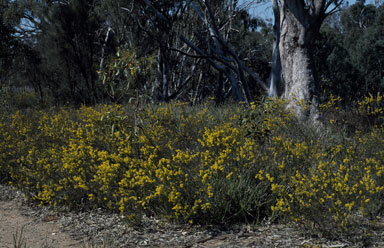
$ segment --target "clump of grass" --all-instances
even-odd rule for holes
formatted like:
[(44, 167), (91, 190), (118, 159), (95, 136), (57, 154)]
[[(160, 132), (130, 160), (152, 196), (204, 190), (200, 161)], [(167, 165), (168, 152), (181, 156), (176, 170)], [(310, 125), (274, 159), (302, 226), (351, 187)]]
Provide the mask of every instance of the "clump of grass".
[(110, 236), (106, 235), (104, 235), (102, 239), (98, 241), (97, 241), (94, 239), (92, 239), (86, 242), (83, 242), (82, 247), (83, 248), (112, 248), (117, 247), (117, 245), (114, 240)]
[(13, 235), (13, 247), (16, 248), (27, 248), (27, 244), (24, 235), (24, 227), (20, 227), (22, 228), (17, 228), (15, 233)]

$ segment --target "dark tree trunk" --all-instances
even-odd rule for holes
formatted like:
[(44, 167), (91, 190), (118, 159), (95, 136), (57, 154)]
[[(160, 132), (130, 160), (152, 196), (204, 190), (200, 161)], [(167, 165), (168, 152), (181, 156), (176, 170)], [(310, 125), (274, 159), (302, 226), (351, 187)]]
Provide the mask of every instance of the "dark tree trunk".
[(160, 97), (159, 97), (162, 102), (168, 101), (169, 97), (168, 95), (169, 93), (169, 80), (168, 82), (169, 76), (169, 58), (168, 54), (169, 52), (166, 48), (162, 47), (161, 46), (159, 50), (158, 61), (158, 67), (159, 85)]

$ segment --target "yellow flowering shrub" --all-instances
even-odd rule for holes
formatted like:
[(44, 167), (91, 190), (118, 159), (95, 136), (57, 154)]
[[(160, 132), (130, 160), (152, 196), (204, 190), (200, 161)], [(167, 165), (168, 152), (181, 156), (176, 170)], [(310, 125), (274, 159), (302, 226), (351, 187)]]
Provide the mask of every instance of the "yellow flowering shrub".
[(384, 169), (383, 163), (373, 158), (360, 158), (355, 146), (346, 147), (341, 145), (331, 146), (327, 150), (319, 149), (320, 145), (317, 141), (311, 144), (299, 143), (294, 143), (290, 140), (280, 140), (276, 147), (279, 147), (279, 158), (275, 162), (275, 167), (269, 173), (261, 171), (256, 178), (270, 181), (272, 192), (278, 196), (278, 200), (272, 210), (282, 212), (289, 215), (292, 219), (309, 227), (315, 226), (325, 232), (333, 232), (334, 230), (347, 231), (353, 223), (353, 214), (359, 211), (363, 214), (367, 213), (370, 201), (376, 196), (383, 191), (381, 175)]
[(8, 124), (7, 126), (8, 120), (6, 120), (5, 116), (0, 116), (0, 130), (3, 132), (0, 132), (0, 183), (7, 183), (10, 178), (9, 172), (9, 168), (8, 167), (10, 163), (10, 160), (14, 158), (12, 157), (17, 157), (13, 153), (13, 148), (12, 150), (13, 142), (11, 142), (12, 138), (12, 133), (9, 126)]
[[(162, 212), (164, 216), (192, 221), (205, 221), (215, 219), (222, 212), (218, 211), (223, 203), (230, 205), (235, 203), (240, 206), (239, 202), (223, 190), (223, 181), (227, 186), (232, 181), (238, 185), (248, 183), (248, 190), (258, 183), (251, 180), (240, 182), (240, 173), (250, 169), (255, 162), (257, 145), (250, 139), (246, 139), (240, 130), (232, 123), (221, 124), (216, 122), (215, 118), (204, 108), (197, 112), (192, 114), (185, 112), (185, 106), (178, 104), (151, 109), (144, 112), (145, 118), (141, 116), (140, 126), (137, 138), (140, 145), (139, 154), (140, 159), (126, 172), (125, 177), (120, 183), (119, 195), (121, 199), (119, 205), (120, 211), (130, 213), (132, 206), (157, 212)], [(256, 198), (248, 198), (249, 208), (242, 211), (235, 207), (225, 212), (226, 215), (232, 215), (235, 211), (242, 214), (246, 211), (257, 208), (252, 204), (260, 199)], [(218, 200), (225, 196), (227, 201)], [(218, 192), (218, 197), (214, 194)]]
[[(292, 113), (286, 111), (284, 100), (268, 100), (249, 105), (213, 107), (206, 105), (192, 107), (184, 103), (141, 106), (102, 105), (75, 109), (66, 107), (42, 111), (17, 112), (0, 118), (0, 167), (1, 183), (7, 182), (24, 191), (33, 199), (43, 204), (64, 205), (75, 208), (91, 208), (100, 207), (120, 212), (128, 218), (136, 218), (144, 214), (161, 216), (169, 219), (195, 223), (225, 223), (239, 221), (257, 221), (269, 216), (287, 216), (307, 227), (315, 227), (324, 232), (340, 231), (345, 232), (352, 228), (357, 216), (374, 216), (384, 210), (383, 198), (384, 174), (384, 128), (378, 125), (367, 130), (358, 130), (350, 137), (332, 128), (336, 126), (327, 120), (320, 131), (298, 122)], [(321, 107), (325, 112), (334, 107), (341, 100), (332, 96), (329, 103), (324, 103)], [(378, 116), (378, 112), (370, 107), (371, 112)]]
[[(83, 208), (102, 207), (120, 210), (124, 215), (157, 214), (170, 218), (196, 222), (209, 221), (224, 221), (228, 218), (236, 219), (261, 217), (266, 214), (258, 209), (265, 205), (258, 197), (257, 192), (262, 192), (263, 199), (267, 197), (268, 185), (261, 183), (261, 188), (253, 178), (257, 170), (256, 164), (259, 158), (258, 145), (251, 137), (247, 137), (237, 120), (242, 108), (220, 111), (220, 116), (206, 106), (192, 108), (182, 103), (177, 103), (161, 106), (150, 106), (135, 110), (116, 105), (105, 105), (94, 107), (82, 107), (76, 110), (69, 108), (54, 109), (47, 111), (36, 111), (33, 115), (16, 113), (9, 118), (3, 118), (0, 127), (5, 141), (1, 143), (2, 155), (1, 160), (3, 173), (13, 185), (28, 192), (32, 198), (43, 204), (60, 204)], [(250, 192), (256, 197), (248, 198)]]
[(380, 125), (381, 126), (383, 125), (384, 101), (384, 96), (379, 92), (375, 95), (370, 94), (360, 101), (358, 101), (358, 107), (359, 113), (365, 115), (369, 125), (372, 126)]
[[(277, 133), (271, 137), (269, 145), (263, 147), (269, 151), (269, 155), (262, 159), (269, 163), (257, 173), (256, 180), (270, 182), (272, 191), (277, 197), (275, 204), (271, 207), (273, 211), (290, 217), (295, 221), (304, 225), (307, 230), (313, 227), (330, 235), (339, 235), (334, 231), (347, 232), (352, 232), (359, 223), (358, 214), (374, 216), (383, 209), (382, 199), (384, 187), (382, 174), (384, 169), (383, 156), (383, 144), (384, 136), (381, 128), (371, 128), (369, 132), (365, 130), (358, 131), (351, 137), (345, 137), (341, 129), (336, 130), (337, 135), (326, 128), (333, 122), (325, 122), (324, 127), (318, 131), (313, 130), (298, 123), (294, 123), (282, 132)], [(321, 109), (326, 111), (335, 106), (341, 99), (332, 97), (329, 102), (322, 105)]]
[(2, 182), (8, 181), (12, 182), (12, 177), (13, 171), (15, 171), (25, 159), (26, 157), (25, 151), (32, 147), (34, 143), (34, 136), (35, 134), (33, 130), (34, 128), (35, 115), (31, 113), (27, 115), (21, 113), (17, 111), (17, 112), (10, 116), (2, 116), (1, 119), (2, 123), (0, 125), (1, 129), (0, 150), (0, 170), (2, 178), (0, 180)]

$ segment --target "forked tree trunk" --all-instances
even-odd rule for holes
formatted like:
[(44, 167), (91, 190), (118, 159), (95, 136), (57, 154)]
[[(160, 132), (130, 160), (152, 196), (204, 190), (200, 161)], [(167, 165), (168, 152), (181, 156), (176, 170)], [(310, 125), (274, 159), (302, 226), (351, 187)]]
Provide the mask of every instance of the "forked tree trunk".
[(281, 30), (279, 47), (283, 76), (285, 84), (285, 90), (283, 97), (288, 100), (288, 108), (292, 109), (301, 121), (307, 121), (307, 120), (318, 123), (319, 119), (318, 107), (319, 99), (319, 94), (318, 79), (316, 74), (312, 52), (315, 39), (319, 32), (320, 26), (325, 16), (324, 11), (322, 14), (316, 13), (314, 8), (311, 12), (298, 2), (304, 3), (304, 1), (280, 0), (280, 24)]

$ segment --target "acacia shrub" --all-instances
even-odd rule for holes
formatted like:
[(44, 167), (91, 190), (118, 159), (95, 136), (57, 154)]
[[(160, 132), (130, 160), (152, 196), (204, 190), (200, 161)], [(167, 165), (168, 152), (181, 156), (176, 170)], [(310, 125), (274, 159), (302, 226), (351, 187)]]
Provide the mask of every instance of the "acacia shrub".
[[(135, 221), (144, 214), (181, 222), (226, 224), (236, 222), (257, 222), (267, 217), (278, 216), (290, 218), (309, 230), (315, 230), (330, 235), (353, 232), (364, 216), (374, 216), (382, 212), (384, 131), (380, 123), (350, 132), (341, 132), (342, 119), (328, 119), (320, 130), (299, 122), (286, 110), (284, 100), (267, 100), (249, 105), (226, 105), (214, 108), (209, 103), (192, 107), (184, 103), (139, 106), (103, 105), (95, 107), (63, 108), (41, 111), (17, 112), (1, 119), (0, 162), (2, 176), (14, 186), (27, 192), (30, 197), (42, 204), (63, 205), (79, 209), (100, 207), (120, 212), (127, 218)], [(373, 100), (358, 103), (362, 117), (376, 112), (379, 120), (379, 111), (371, 109), (381, 105), (382, 98), (375, 96)], [(320, 106), (323, 112), (332, 112), (340, 101), (331, 97), (329, 102)]]

